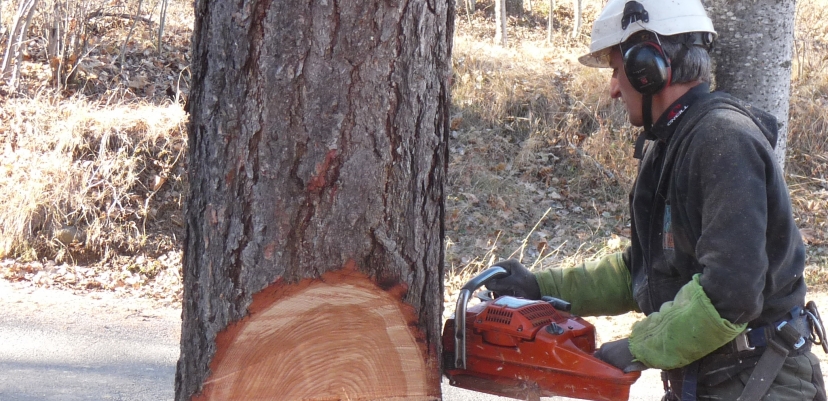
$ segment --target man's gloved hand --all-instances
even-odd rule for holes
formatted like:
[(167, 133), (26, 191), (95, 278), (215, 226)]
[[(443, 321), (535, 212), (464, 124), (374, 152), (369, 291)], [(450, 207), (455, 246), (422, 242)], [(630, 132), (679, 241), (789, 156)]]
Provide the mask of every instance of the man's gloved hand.
[(486, 287), (498, 295), (507, 295), (536, 300), (541, 298), (540, 288), (534, 274), (531, 272), (515, 259), (503, 261), (495, 263), (495, 266), (499, 266), (511, 273), (505, 277), (497, 279), (492, 279), (487, 282)]
[(594, 355), (596, 357), (616, 367), (626, 373), (637, 371), (641, 371), (648, 368), (641, 362), (636, 361), (629, 348), (629, 339), (625, 338), (620, 340), (604, 343)]

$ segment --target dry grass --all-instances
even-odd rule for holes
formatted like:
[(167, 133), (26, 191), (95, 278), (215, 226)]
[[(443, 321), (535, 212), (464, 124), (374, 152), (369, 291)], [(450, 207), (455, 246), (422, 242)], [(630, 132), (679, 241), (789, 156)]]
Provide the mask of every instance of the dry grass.
[(164, 185), (176, 187), (174, 202), (179, 209), (182, 205), (181, 171), (174, 169), (182, 159), (185, 143), (184, 123), (187, 118), (179, 105), (172, 104), (162, 107), (144, 104), (108, 106), (94, 105), (79, 99), (51, 103), (43, 99), (8, 99), (3, 105), (2, 120), (7, 123), (2, 142), (4, 147), (0, 167), (0, 196), (5, 200), (0, 212), (0, 257), (16, 256), (34, 260), (43, 258), (87, 262), (106, 258), (114, 252), (132, 254), (140, 251), (155, 254), (178, 246), (169, 238), (150, 238), (146, 227), (158, 218), (160, 202), (154, 197)]
[[(20, 64), (15, 66), (21, 74), (18, 81), (10, 81), (8, 75), (0, 84), (0, 172), (0, 195), (5, 200), (0, 208), (0, 258), (12, 257), (22, 261), (52, 260), (61, 263), (95, 264), (99, 269), (121, 269), (106, 263), (123, 256), (137, 257), (140, 262), (120, 261), (129, 271), (151, 277), (160, 270), (150, 259), (181, 249), (178, 241), (183, 225), (182, 210), (185, 190), (186, 118), (180, 100), (187, 95), (187, 56), (192, 28), (192, 7), (187, 1), (169, 0), (161, 52), (157, 45), (161, 1), (117, 0), (110, 2), (42, 0), (33, 16)], [(2, 26), (0, 48), (8, 46), (8, 31), (19, 1), (2, 2)], [(64, 48), (56, 50), (48, 33), (57, 25)], [(137, 13), (141, 2), (139, 19), (126, 18)]]
[(795, 214), (808, 248), (806, 276), (811, 285), (825, 288), (828, 283), (828, 0), (802, 0), (797, 3), (796, 46), (794, 58), (787, 161), (788, 180), (791, 191)]
[[(577, 39), (567, 37), (572, 15), (565, 1), (555, 12), (560, 29), (551, 44), (546, 44), (542, 23), (546, 15), (510, 20), (510, 33), (520, 39), (503, 48), (492, 44), (493, 26), (485, 1), (470, 23), (464, 14), (459, 15), (454, 51), (455, 76), (452, 90), (454, 113), (449, 181), (448, 224), (448, 299), (474, 273), (518, 250), (525, 263), (535, 266), (566, 266), (617, 249), (618, 240), (628, 237), (626, 195), (634, 177), (637, 163), (632, 158), (632, 146), (637, 130), (627, 124), (622, 105), (607, 96), (608, 72), (580, 67), (574, 58), (587, 50), (586, 32)], [(806, 277), (813, 287), (828, 283), (828, 138), (826, 123), (828, 95), (828, 0), (805, 0), (797, 3), (797, 32), (787, 169), (796, 217), (806, 241), (809, 256)], [(601, 2), (586, 2), (585, 26), (589, 27)], [(549, 206), (552, 214), (540, 219)], [(538, 223), (533, 232), (528, 229)]]
[[(157, 47), (157, 26), (114, 16), (136, 12), (139, 0), (116, 0), (107, 2), (79, 1), (71, 5), (108, 14), (84, 21), (88, 46), (65, 60), (60, 84), (56, 85), (45, 33), (55, 16), (46, 12), (36, 14), (21, 66), (21, 81), (15, 88), (0, 86), (3, 96), (0, 114), (0, 193), (6, 201), (0, 207), (0, 256), (97, 264), (130, 276), (129, 286), (147, 280), (177, 257), (183, 198), (186, 145), (182, 125), (186, 118), (178, 101), (186, 98), (192, 13), (190, 1), (171, 0), (162, 48)], [(447, 300), (470, 277), (499, 259), (517, 257), (534, 268), (568, 265), (622, 248), (629, 234), (626, 194), (635, 175), (636, 163), (631, 156), (636, 129), (627, 124), (622, 105), (607, 96), (608, 72), (580, 67), (575, 58), (587, 50), (589, 26), (604, 2), (584, 0), (584, 28), (573, 37), (572, 2), (556, 2), (553, 43), (546, 43), (547, 2), (532, 2), (537, 8), (509, 21), (509, 47), (493, 46), (494, 28), (491, 1), (478, 0), (478, 9), (471, 17), (458, 9), (454, 54), (453, 101), (447, 210)], [(787, 168), (796, 214), (808, 246), (808, 279), (813, 284), (828, 283), (828, 136), (826, 132), (828, 17), (828, 0), (800, 0), (797, 5), (797, 35)], [(141, 17), (159, 21), (160, 0), (143, 2)], [(18, 0), (1, 2), (3, 27), (9, 27)], [(0, 30), (0, 49), (5, 49), (7, 36)], [(39, 267), (28, 267), (22, 274), (36, 275)], [(161, 268), (155, 255), (165, 254)]]
[[(606, 85), (608, 72), (581, 67), (575, 59), (588, 45), (587, 37), (570, 38), (571, 12), (565, 3), (555, 10), (557, 31), (551, 44), (545, 41), (543, 9), (536, 17), (510, 21), (510, 37), (521, 39), (506, 48), (491, 44), (486, 3), (478, 2), (480, 8), (471, 22), (460, 14), (454, 43), (453, 110), (447, 209), (447, 242), (446, 315), (450, 314), (460, 286), (497, 260), (514, 257), (533, 268), (554, 265), (570, 265), (584, 259), (620, 249), (628, 218), (623, 199), (632, 181), (635, 166), (630, 161), (633, 130), (626, 124), (623, 108), (609, 98)], [(587, 19), (594, 18), (598, 4), (585, 2)]]

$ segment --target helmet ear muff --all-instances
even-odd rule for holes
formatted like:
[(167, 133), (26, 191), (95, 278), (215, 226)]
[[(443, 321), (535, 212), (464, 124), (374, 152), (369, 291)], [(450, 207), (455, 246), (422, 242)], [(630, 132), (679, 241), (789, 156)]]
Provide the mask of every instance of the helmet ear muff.
[(635, 44), (625, 51), (623, 55), (623, 61), (626, 75), (632, 87), (637, 91), (645, 95), (652, 95), (657, 93), (670, 84), (671, 76), (671, 67), (669, 59), (665, 55), (661, 46), (657, 43), (648, 41)]

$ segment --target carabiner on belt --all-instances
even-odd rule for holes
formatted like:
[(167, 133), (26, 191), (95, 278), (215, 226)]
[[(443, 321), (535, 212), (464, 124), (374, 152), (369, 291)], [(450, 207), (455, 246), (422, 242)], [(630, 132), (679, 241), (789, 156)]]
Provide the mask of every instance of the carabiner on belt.
[(810, 339), (814, 345), (821, 345), (824, 352), (828, 355), (828, 344), (825, 340), (825, 330), (817, 307), (814, 301), (809, 301), (805, 307), (805, 312), (807, 315), (811, 324), (811, 330)]

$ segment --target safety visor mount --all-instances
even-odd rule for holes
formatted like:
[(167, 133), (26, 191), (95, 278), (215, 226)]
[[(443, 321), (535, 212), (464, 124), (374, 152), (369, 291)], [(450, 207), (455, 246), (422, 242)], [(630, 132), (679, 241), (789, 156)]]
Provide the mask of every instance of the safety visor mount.
[(635, 1), (628, 1), (625, 5), (622, 20), (622, 30), (626, 30), (630, 23), (641, 21), (645, 23), (649, 23), (649, 14), (642, 4)]
[(675, 36), (685, 44), (702, 46), (709, 50), (717, 34), (700, 0), (674, 0), (670, 1), (658, 0), (610, 0), (595, 21), (592, 28), (590, 49), (589, 53), (580, 57), (579, 61), (588, 67), (609, 68), (610, 52), (612, 48), (626, 41), (639, 31), (649, 31), (657, 34), (662, 38)]

